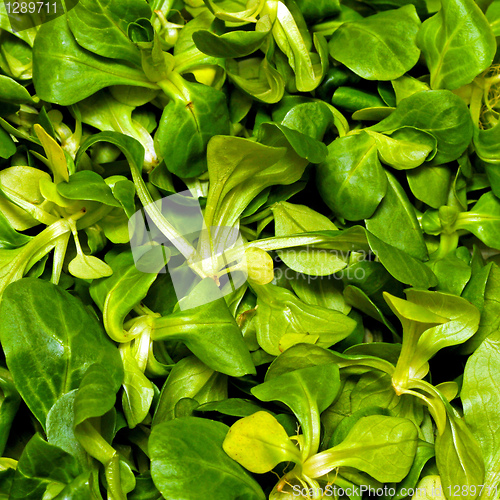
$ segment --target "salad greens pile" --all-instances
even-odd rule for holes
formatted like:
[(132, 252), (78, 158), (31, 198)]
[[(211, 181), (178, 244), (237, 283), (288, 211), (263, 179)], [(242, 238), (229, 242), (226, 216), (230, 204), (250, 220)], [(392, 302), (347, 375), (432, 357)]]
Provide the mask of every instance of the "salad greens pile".
[[(57, 14), (12, 12), (14, 3), (0, 3), (0, 499), (223, 500), (361, 499), (380, 496), (385, 500), (499, 499), (500, 473), (500, 68), (496, 36), (500, 36), (500, 0), (206, 0), (81, 0), (56, 4)], [(193, 230), (198, 214), (188, 208), (188, 199), (195, 202), (203, 231)], [(169, 198), (181, 208), (167, 210)]]

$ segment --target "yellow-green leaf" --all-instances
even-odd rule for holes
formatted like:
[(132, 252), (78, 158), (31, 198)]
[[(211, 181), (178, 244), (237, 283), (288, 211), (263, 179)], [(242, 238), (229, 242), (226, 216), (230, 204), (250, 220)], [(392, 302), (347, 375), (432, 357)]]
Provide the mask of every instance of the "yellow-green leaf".
[(48, 161), (48, 165), (54, 176), (54, 180), (56, 184), (60, 182), (69, 180), (69, 174), (67, 166), (66, 157), (63, 150), (59, 144), (45, 131), (43, 127), (35, 123), (34, 128), (35, 132), (41, 143), (47, 156)]
[(110, 276), (113, 272), (110, 266), (96, 257), (82, 254), (77, 256), (69, 263), (68, 270), (74, 276), (83, 279), (96, 279), (108, 276)]
[(245, 252), (246, 266), (249, 279), (255, 283), (263, 285), (271, 282), (274, 277), (274, 265), (273, 260), (269, 254), (263, 250), (255, 247), (250, 247)]
[(299, 463), (301, 459), (300, 452), (291, 440), (282, 426), (270, 413), (260, 411), (236, 422), (230, 429), (224, 441), (223, 446), (224, 451), (232, 458), (252, 472), (257, 473), (264, 473), (268, 472), (281, 462), (290, 461)]

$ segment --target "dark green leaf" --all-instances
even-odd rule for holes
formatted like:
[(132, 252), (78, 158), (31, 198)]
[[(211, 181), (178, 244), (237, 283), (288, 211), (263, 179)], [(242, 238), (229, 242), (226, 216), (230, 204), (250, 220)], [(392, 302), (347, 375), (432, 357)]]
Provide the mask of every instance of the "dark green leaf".
[(0, 335), (10, 371), (25, 402), (44, 428), (48, 412), (59, 397), (79, 387), (84, 375), (91, 365), (102, 368), (114, 377), (121, 378), (122, 364), (118, 352), (104, 332), (97, 319), (87, 311), (81, 301), (55, 285), (35, 278), (26, 278), (12, 284), (4, 294), (0, 310)]
[[(34, 61), (33, 76), (35, 88), (38, 96), (46, 101), (64, 105), (74, 104), (103, 88), (113, 85), (129, 85), (156, 89), (156, 85), (149, 81), (141, 70), (121, 61), (107, 59), (87, 51), (77, 44), (68, 26), (65, 16), (61, 16), (49, 23), (42, 25), (39, 30), (34, 47)], [(54, 67), (60, 68), (56, 73)]]
[(330, 54), (335, 58), (361, 77), (370, 80), (392, 80), (401, 76), (412, 68), (418, 60), (420, 52), (416, 44), (416, 39), (420, 22), (413, 5), (407, 5), (399, 9), (379, 13), (358, 21), (345, 23), (334, 33), (329, 43)]
[(387, 177), (378, 159), (376, 143), (366, 132), (358, 134), (339, 138), (328, 146), (328, 155), (325, 161), (317, 166), (317, 179), (318, 189), (324, 201), (338, 216), (351, 220), (359, 220), (371, 216), (386, 193), (387, 187)]
[(418, 260), (428, 260), (428, 255), (427, 248), (425, 244), (422, 231), (417, 219), (414, 208), (411, 204), (404, 190), (395, 177), (387, 171), (388, 182), (386, 195), (373, 215), (365, 221), (367, 230), (385, 242), (405, 252)]
[(244, 500), (264, 500), (265, 496), (261, 488), (246, 471), (223, 451), (222, 444), (229, 428), (221, 423), (194, 417), (186, 417), (161, 423), (153, 429), (149, 442), (149, 448), (151, 455), (151, 473), (155, 484), (164, 497), (179, 500), (204, 500), (208, 497), (223, 500), (234, 500), (235, 492)]

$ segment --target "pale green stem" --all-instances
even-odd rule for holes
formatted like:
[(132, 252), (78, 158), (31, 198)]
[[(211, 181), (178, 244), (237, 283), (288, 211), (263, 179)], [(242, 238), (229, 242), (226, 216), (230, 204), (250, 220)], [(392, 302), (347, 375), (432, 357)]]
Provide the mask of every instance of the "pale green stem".
[(51, 279), (51, 283), (58, 284), (59, 282), (66, 252), (69, 241), (69, 233), (63, 235), (59, 237), (56, 243), (54, 248), (53, 261), (53, 267)]
[(430, 255), (430, 260), (433, 261), (442, 259), (452, 252), (457, 249), (459, 238), (457, 231), (449, 233), (440, 233), (440, 240), (438, 249)]
[(95, 458), (104, 465), (106, 478), (108, 485), (108, 491), (114, 500), (126, 500), (126, 496), (123, 492), (121, 487), (120, 474), (119, 457), (116, 451), (102, 436), (87, 419), (76, 427), (76, 433), (82, 446), (91, 456)]
[(474, 83), (473, 83), (471, 96), (470, 101), (470, 111), (473, 123), (479, 127), (482, 106), (483, 100), (484, 89), (480, 86)]
[(171, 241), (187, 260), (190, 266), (202, 279), (209, 276), (193, 262), (196, 262), (197, 251), (165, 218), (151, 196), (142, 177), (137, 170), (134, 165), (131, 165), (131, 172), (138, 196), (145, 210), (151, 219), (161, 232)]
[(392, 376), (392, 384), (397, 394), (400, 395), (406, 389), (409, 378), (409, 371), (419, 337), (416, 323), (411, 323), (408, 329), (403, 332), (403, 338), (401, 352), (396, 367)]
[(184, 78), (176, 71), (172, 71), (169, 75), (167, 79), (157, 82), (157, 84), (164, 92), (168, 97), (174, 100), (179, 100), (186, 103), (186, 105), (191, 102), (191, 97), (188, 88), (186, 87)]
[(81, 246), (79, 239), (79, 238), (75, 220), (68, 219), (68, 222), (75, 242), (77, 253), (80, 257), (85, 255)]
[[(422, 400), (426, 405), (436, 424), (439, 434), (443, 433), (445, 429), (447, 416), (446, 413), (446, 409), (436, 389), (430, 384), (422, 380), (414, 379), (409, 379), (407, 383), (407, 388), (402, 391), (402, 394), (407, 394), (412, 395)], [(425, 395), (411, 389), (418, 389), (428, 394), (428, 396)]]

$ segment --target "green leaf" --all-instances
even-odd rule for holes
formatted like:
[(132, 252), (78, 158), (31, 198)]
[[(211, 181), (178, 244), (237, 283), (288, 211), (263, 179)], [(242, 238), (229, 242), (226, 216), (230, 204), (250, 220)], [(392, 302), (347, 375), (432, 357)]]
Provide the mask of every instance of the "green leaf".
[(417, 168), (407, 172), (407, 178), (410, 189), (413, 194), (418, 200), (422, 201), (433, 208), (437, 209), (441, 206), (446, 204), (450, 187), (451, 177), (451, 169), (446, 165), (431, 165), (425, 164)]
[[(154, 394), (153, 384), (143, 372), (133, 352), (130, 348), (130, 343), (120, 346), (120, 353), (123, 361), (124, 375), (122, 401), (122, 405), (129, 428), (133, 428), (145, 420), (147, 416), (153, 400)], [(139, 355), (144, 354), (139, 351)]]
[(273, 237), (255, 241), (247, 244), (268, 251), (285, 248), (297, 247), (301, 247), (309, 245), (319, 248), (334, 249), (346, 252), (361, 252), (370, 250), (367, 242), (365, 229), (360, 226), (353, 226), (341, 231), (337, 230), (333, 231), (325, 231), (301, 233), (283, 237)]
[[(87, 51), (77, 44), (68, 26), (65, 16), (61, 16), (48, 23), (42, 25), (38, 32), (33, 50), (33, 79), (37, 95), (43, 100), (63, 105), (68, 105), (76, 103), (103, 88), (113, 85), (129, 85), (155, 89), (159, 87), (147, 79), (142, 70), (133, 67), (124, 62), (107, 59)], [(60, 69), (54, 71), (55, 67)]]
[(453, 90), (470, 83), (474, 78), (490, 66), (496, 51), (496, 41), (488, 22), (478, 5), (472, 0), (442, 0), (442, 6), (438, 13), (423, 23), (418, 36), (418, 44), (424, 54), (431, 76), (430, 83), (431, 89), (439, 89), (443, 88)]
[[(301, 205), (295, 205), (285, 202), (280, 202), (271, 207), (275, 221), (275, 232), (276, 236), (284, 236), (317, 230), (336, 230), (335, 225), (326, 217), (308, 207)], [(345, 258), (340, 255), (338, 251), (332, 250), (331, 251), (319, 249), (306, 249), (300, 250), (292, 249), (290, 250), (279, 250), (278, 254), (280, 258), (287, 266), (296, 271), (310, 275), (323, 276), (330, 275), (338, 271), (346, 266)]]
[(16, 153), (16, 147), (14, 142), (10, 135), (0, 126), (0, 158), (4, 158), (8, 159), (9, 158)]
[(197, 83), (191, 83), (179, 77), (175, 84), (175, 92), (182, 94), (172, 100), (164, 108), (158, 129), (155, 135), (155, 148), (161, 158), (163, 158), (169, 171), (181, 177), (192, 177), (200, 174), (207, 169), (206, 148), (210, 138), (217, 135), (228, 135), (230, 131), (230, 121), (225, 96), (220, 90)]
[(111, 189), (100, 175), (95, 172), (88, 170), (84, 170), (71, 175), (68, 182), (60, 183), (57, 185), (57, 189), (60, 194), (66, 198), (73, 200), (90, 200), (99, 202), (110, 206), (121, 207), (119, 201), (114, 197)]
[(420, 21), (413, 5), (407, 5), (399, 9), (381, 12), (358, 21), (344, 23), (334, 33), (329, 43), (329, 48), (331, 56), (345, 65), (355, 73), (365, 79), (372, 80), (393, 80), (402, 76), (416, 64), (419, 58), (420, 51), (416, 44), (416, 39), (420, 24)]
[(150, 471), (148, 470), (136, 476), (136, 488), (126, 497), (130, 500), (161, 500), (162, 496), (155, 486), (151, 477)]
[(484, 460), (479, 445), (464, 421), (449, 405), (447, 425), (443, 433), (437, 435), (435, 445), (437, 466), (445, 493), (451, 491), (458, 486), (459, 498), (473, 500), (479, 495), (478, 486), (484, 484)]
[[(352, 415), (346, 416), (340, 422), (336, 428), (328, 444), (328, 448), (336, 446), (345, 440), (351, 430), (354, 426), (361, 418), (372, 415), (379, 415), (392, 416), (387, 408), (375, 406), (364, 406), (353, 413)], [(352, 394), (354, 395), (354, 390)]]
[(0, 248), (5, 249), (11, 249), (20, 247), (24, 245), (30, 241), (32, 237), (18, 232), (12, 227), (8, 220), (0, 210)]
[(69, 26), (78, 44), (85, 49), (100, 56), (128, 61), (140, 66), (140, 54), (137, 48), (127, 36), (127, 28), (129, 24), (140, 18), (151, 18), (151, 10), (146, 2), (142, 2), (138, 0), (127, 0), (117, 3), (106, 0), (79, 0), (73, 8), (69, 10), (67, 16)]
[[(137, 108), (135, 107), (134, 96), (140, 104), (154, 97), (155, 91), (130, 87), (126, 87), (145, 96), (142, 101), (138, 100), (140, 96), (135, 96), (131, 90), (129, 93), (129, 98), (126, 103), (119, 101), (111, 95), (105, 90), (99, 92), (83, 100), (78, 103), (78, 108), (81, 114), (81, 118), (83, 123), (93, 126), (102, 131), (113, 131), (127, 134), (140, 142), (143, 146), (145, 150), (145, 157), (144, 166), (148, 171), (152, 168), (157, 167), (159, 162), (155, 151), (153, 139), (150, 134), (139, 122), (135, 120)], [(112, 90), (117, 88), (112, 86)], [(113, 94), (118, 94), (116, 90)]]
[(269, 367), (266, 376), (266, 380), (269, 381), (280, 376), (300, 369), (313, 367), (324, 364), (330, 364), (335, 363), (336, 359), (335, 355), (329, 350), (316, 345), (303, 343), (291, 347), (274, 360)]
[(287, 150), (280, 143), (278, 147), (272, 147), (241, 138), (215, 136), (208, 145), (207, 157), (210, 185), (205, 213), (205, 219), (207, 226), (227, 226), (232, 227), (244, 210), (256, 195), (268, 186), (278, 183), (288, 184), (297, 181), (302, 175), (303, 169), (296, 168), (292, 163), (287, 165), (279, 161), (286, 156)]
[[(227, 10), (219, 6), (212, 0), (203, 0), (212, 14), (219, 19), (230, 22), (243, 23), (254, 22), (256, 21), (256, 17), (260, 12), (265, 4), (264, 0), (258, 0), (249, 4), (247, 9), (239, 11)], [(240, 7), (241, 3), (236, 5)]]
[(418, 483), (415, 494), (413, 495), (412, 500), (446, 500), (446, 497), (444, 493), (442, 484), (441, 479), (439, 475), (434, 474), (424, 476)]
[[(272, 29), (272, 33), (275, 41), (280, 50), (286, 55), (289, 64), (295, 75), (295, 84), (298, 91), (303, 92), (310, 92), (318, 86), (327, 70), (328, 64), (328, 50), (326, 41), (320, 33), (312, 33), (312, 40), (301, 11), (295, 3), (290, 2), (286, 3), (277, 3), (275, 18)], [(315, 52), (309, 51), (314, 46)]]
[(491, 186), (492, 190), (497, 197), (500, 196), (500, 173), (497, 167), (494, 163), (489, 163), (485, 162), (485, 168), (488, 180)]
[(218, 412), (225, 415), (240, 417), (246, 417), (252, 415), (261, 410), (262, 407), (249, 400), (237, 398), (229, 398), (225, 400), (209, 402), (199, 406), (196, 409), (197, 412)]
[(100, 259), (91, 255), (79, 254), (68, 263), (68, 271), (75, 277), (83, 279), (98, 279), (111, 275), (113, 271), (110, 266)]
[[(235, 320), (231, 314), (223, 298), (221, 297), (206, 304), (182, 311), (176, 312), (165, 317), (153, 319), (152, 340), (181, 340), (202, 361), (215, 370), (236, 377), (256, 372), (248, 350)], [(201, 294), (205, 289), (209, 295), (220, 291), (211, 279), (207, 278), (198, 285), (198, 290)]]
[(415, 358), (429, 359), (442, 348), (463, 343), (474, 334), (477, 330), (479, 322), (479, 312), (476, 307), (464, 299), (451, 294), (447, 294), (440, 292), (433, 292), (411, 289), (406, 291), (407, 299), (412, 302), (440, 316), (447, 318), (447, 322), (427, 330), (420, 336), (415, 353)]
[(17, 104), (29, 104), (33, 103), (33, 100), (26, 88), (21, 85), (13, 79), (7, 76), (0, 75), (0, 100), (8, 103)]
[[(325, 145), (318, 140), (300, 132), (283, 124), (272, 124), (264, 123), (260, 129), (259, 140), (268, 133), (272, 136), (273, 135), (272, 128), (275, 128), (274, 135), (280, 132), (299, 157), (307, 160), (313, 163), (318, 163), (323, 162), (327, 154), (327, 149)], [(285, 119), (283, 123), (286, 123)]]
[(342, 466), (354, 467), (368, 474), (377, 480), (383, 482), (399, 482), (407, 475), (413, 462), (417, 446), (417, 428), (409, 419), (378, 415), (365, 416), (357, 421), (343, 442), (336, 446), (313, 456), (306, 461), (303, 466), (303, 473), (311, 478), (320, 477), (337, 467)]
[(317, 181), (318, 189), (324, 201), (338, 216), (351, 220), (360, 220), (371, 216), (386, 193), (387, 187), (387, 177), (378, 159), (376, 142), (365, 131), (358, 134), (339, 138), (328, 145), (328, 155), (326, 160), (317, 166)]
[(56, 401), (47, 415), (46, 428), (47, 439), (48, 443), (57, 446), (77, 459), (81, 467), (88, 468), (88, 455), (78, 440), (75, 434), (74, 409), (74, 403), (78, 389), (75, 389), (67, 393), (62, 396)]
[[(129, 219), (135, 212), (135, 187), (133, 183), (127, 179), (123, 179), (118, 181), (112, 185), (112, 190), (113, 196), (117, 199), (124, 210), (125, 214)], [(109, 181), (109, 178), (106, 180)]]
[(129, 164), (131, 171), (139, 173), (144, 160), (144, 149), (140, 142), (139, 142), (133, 138), (123, 134), (114, 132), (103, 132), (91, 135), (83, 141), (77, 153), (75, 160), (75, 164), (78, 166), (82, 160), (87, 150), (94, 145), (102, 142), (111, 144), (117, 147), (125, 156)]
[(429, 90), (429, 86), (425, 83), (415, 78), (405, 75), (391, 82), (396, 96), (396, 104), (399, 104), (400, 101), (420, 91), (425, 90)]
[[(403, 404), (408, 401), (408, 396), (398, 396), (393, 388), (391, 378), (387, 373), (383, 373), (379, 371), (367, 371), (366, 369), (357, 382), (351, 393), (351, 404), (350, 409), (352, 414), (375, 407), (383, 408), (389, 410), (392, 416), (398, 415), (398, 411)], [(406, 417), (411, 419), (411, 414), (407, 410)], [(338, 425), (342, 425), (343, 419)]]
[[(83, 377), (75, 397), (74, 406), (75, 415), (74, 420), (77, 437), (88, 452), (92, 454), (90, 450), (86, 447), (85, 436), (88, 428), (93, 426), (87, 421), (90, 419), (101, 417), (113, 409), (116, 398), (116, 394), (123, 382), (124, 375), (123, 370), (123, 366), (120, 359), (119, 370), (114, 367), (110, 364), (104, 365), (100, 365), (96, 363), (90, 366)], [(89, 427), (82, 426), (82, 424), (87, 424)]]
[(109, 444), (104, 435), (106, 427), (106, 415), (113, 420), (110, 425), (115, 426), (114, 417), (114, 406), (116, 402), (116, 394), (123, 381), (123, 367), (120, 362), (120, 371), (113, 370), (111, 366), (94, 364), (86, 371), (75, 397), (74, 406), (74, 415), (75, 435), (87, 453), (104, 465), (107, 488), (110, 495), (119, 498), (125, 498), (126, 493), (134, 488), (135, 480), (130, 468), (126, 464), (121, 462), (117, 451)]
[(499, 145), (498, 147), (499, 140), (498, 138), (500, 134), (500, 125), (497, 124), (491, 128), (484, 130), (474, 126), (474, 135), (473, 140), (477, 155), (486, 162), (490, 162), (497, 165), (499, 161)]
[(150, 287), (157, 277), (157, 273), (145, 273), (138, 270), (131, 252), (124, 252), (116, 256), (111, 263), (113, 274), (108, 278), (93, 281), (90, 288), (90, 293), (93, 299), (103, 313), (103, 322), (107, 333), (114, 341), (123, 342), (131, 339), (124, 330), (123, 324), (126, 317), (146, 296)]
[(490, 263), (479, 271), (470, 281), (464, 291), (463, 297), (475, 305), (481, 312), (480, 324), (477, 332), (464, 346), (464, 352), (468, 353), (476, 350), (486, 338), (498, 330), (500, 330), (500, 305), (498, 298), (500, 291), (500, 271), (497, 265)]
[(494, 0), (488, 7), (485, 13), (486, 19), (490, 23), (490, 27), (492, 31), (495, 36), (500, 36), (500, 3)]
[(471, 276), (471, 268), (468, 263), (455, 254), (459, 253), (455, 251), (438, 260), (428, 262), (430, 267), (438, 279), (438, 283), (437, 290), (453, 294), (460, 296)]
[(18, 392), (10, 374), (7, 370), (3, 369), (0, 372), (0, 388), (1, 392), (0, 403), (0, 451), (3, 455), (5, 450), (12, 424), (18, 411), (21, 398)]
[(410, 3), (414, 5), (420, 17), (424, 16), (428, 14), (428, 9), (431, 9), (430, 1), (429, 4), (424, 0), (372, 0), (371, 5), (378, 10), (383, 11), (399, 8), (399, 7), (410, 4)]
[[(19, 460), (11, 491), (11, 499), (25, 500), (41, 498), (52, 482), (63, 486), (68, 484), (74, 495), (86, 500), (90, 500), (91, 496), (89, 472), (84, 472), (72, 456), (56, 446), (49, 444), (37, 433), (28, 442)], [(77, 477), (83, 472), (82, 478)]]
[(233, 60), (226, 60), (226, 69), (229, 79), (238, 87), (243, 91), (257, 100), (267, 103), (275, 103), (281, 100), (283, 96), (285, 88), (285, 82), (283, 77), (276, 69), (271, 62), (271, 58), (267, 56), (262, 59), (256, 58), (246, 59), (242, 62)]
[[(288, 110), (281, 120), (281, 125), (301, 133), (307, 137), (321, 142), (326, 131), (331, 125), (333, 120), (331, 108), (323, 102), (316, 100), (311, 102), (305, 102), (294, 105)], [(323, 160), (321, 160), (309, 154), (301, 157), (310, 159), (310, 162), (317, 163)], [(295, 148), (296, 152), (300, 154), (299, 150)], [(326, 155), (326, 151), (323, 153)]]
[(347, 303), (363, 312), (374, 319), (385, 325), (393, 334), (397, 333), (392, 325), (385, 317), (383, 313), (362, 290), (349, 284), (344, 290), (344, 296)]
[(303, 457), (308, 457), (318, 452), (320, 441), (320, 414), (332, 404), (340, 388), (340, 379), (337, 364), (331, 363), (297, 369), (268, 379), (263, 383), (254, 387), (250, 392), (261, 401), (280, 401), (289, 407), (296, 416), (301, 426), (301, 431), (304, 436)]
[(151, 456), (151, 475), (156, 486), (165, 498), (174, 498), (178, 500), (203, 500), (208, 497), (223, 500), (233, 500), (236, 493), (247, 500), (264, 500), (265, 496), (260, 486), (247, 472), (224, 452), (222, 445), (228, 430), (227, 426), (221, 423), (194, 417), (186, 417), (161, 423), (154, 428), (149, 439), (149, 449)]
[(322, 0), (318, 1), (314, 0), (295, 0), (304, 17), (308, 21), (326, 18), (339, 14), (341, 11), (340, 1), (336, 0)]
[(401, 185), (393, 175), (386, 171), (388, 181), (386, 195), (373, 215), (366, 222), (366, 227), (368, 231), (389, 244), (405, 252), (415, 258), (423, 261), (428, 259), (428, 254), (422, 231), (416, 216), (414, 208)]
[(117, 350), (107, 337), (96, 318), (88, 313), (81, 301), (59, 287), (48, 282), (33, 278), (25, 278), (10, 285), (4, 294), (0, 308), (0, 336), (10, 371), (23, 399), (44, 428), (48, 412), (59, 397), (79, 387), (84, 375), (91, 365), (100, 367), (116, 378), (120, 378), (123, 374), (121, 361)]
[(393, 378), (393, 385), (404, 391), (409, 381), (421, 379), (428, 373), (429, 369), (428, 361), (441, 349), (463, 343), (471, 337), (477, 330), (479, 322), (479, 312), (476, 307), (463, 298), (440, 292), (410, 289), (405, 291), (407, 297), (406, 301), (384, 292), (384, 297), (391, 309), (401, 321), (403, 328), (403, 341), (401, 354)]
[[(484, 462), (485, 468), (485, 476), (484, 481), (485, 487), (496, 488), (500, 480), (500, 453), (498, 412), (500, 389), (499, 380), (495, 375), (500, 368), (500, 334), (496, 331), (489, 335), (469, 358), (466, 363), (461, 394), (464, 410), (464, 419), (472, 434), (478, 441)], [(480, 480), (475, 484), (481, 484)]]
[(316, 305), (335, 310), (347, 314), (350, 312), (350, 308), (344, 299), (342, 293), (342, 284), (330, 277), (322, 277), (312, 280), (309, 277), (302, 274), (298, 274), (289, 282), (293, 290), (298, 297), (307, 304)]
[(191, 398), (201, 405), (214, 401), (222, 401), (227, 400), (227, 376), (214, 371), (194, 356), (188, 356), (177, 362), (173, 367), (165, 383), (162, 388), (154, 416), (152, 425), (155, 426), (164, 421), (171, 420), (175, 417), (175, 408), (178, 402), (184, 398)]
[(353, 113), (352, 118), (353, 120), (368, 121), (378, 121), (382, 120), (392, 114), (395, 108), (393, 107), (384, 106), (382, 107), (371, 107), (358, 110)]
[(367, 237), (371, 248), (381, 262), (389, 273), (400, 282), (419, 288), (426, 289), (437, 285), (437, 279), (433, 272), (422, 262), (416, 259), (404, 251), (389, 244), (367, 231)]
[(255, 320), (259, 345), (267, 352), (277, 356), (284, 349), (283, 342), (289, 347), (294, 344), (308, 341), (323, 347), (329, 347), (348, 336), (355, 329), (355, 322), (341, 313), (318, 306), (309, 305), (299, 300), (294, 294), (283, 288), (270, 284), (261, 286), (251, 285), (257, 295), (257, 314)]
[(301, 452), (289, 437), (282, 425), (269, 412), (260, 411), (237, 421), (232, 425), (223, 443), (223, 449), (229, 456), (251, 472), (263, 474), (270, 471), (281, 462), (301, 462)]
[(368, 130), (367, 133), (375, 139), (379, 155), (381, 161), (390, 166), (399, 170), (414, 169), (424, 162), (436, 148), (436, 141), (434, 137), (419, 130), (408, 128), (404, 128), (394, 132), (391, 137)]
[(193, 40), (199, 50), (214, 57), (225, 58), (234, 58), (247, 56), (259, 49), (268, 35), (270, 31), (231, 31), (219, 36), (207, 30), (198, 30), (193, 33)]
[(458, 230), (465, 229), (471, 232), (488, 246), (496, 249), (500, 249), (500, 201), (491, 191), (482, 195), (475, 205), (471, 208), (470, 212), (466, 212), (459, 214), (454, 227)]
[(433, 135), (437, 140), (437, 152), (431, 163), (436, 166), (458, 159), (466, 149), (471, 141), (473, 130), (472, 122), (468, 108), (462, 99), (448, 90), (432, 90), (418, 92), (402, 100), (392, 114), (370, 129), (379, 132), (390, 133), (402, 127), (412, 127)]
[(331, 101), (334, 106), (339, 107), (345, 110), (353, 113), (359, 110), (362, 110), (366, 108), (380, 108), (385, 106), (385, 104), (379, 96), (356, 88), (342, 86), (337, 88), (334, 93)]
[(45, 130), (40, 124), (34, 124), (34, 130), (44, 149), (48, 161), (48, 165), (52, 172), (56, 184), (69, 179), (69, 175), (66, 157), (64, 151), (61, 147)]
[(393, 500), (402, 500), (407, 497), (407, 490), (415, 488), (422, 473), (422, 471), (426, 464), (435, 454), (434, 447), (429, 443), (423, 441), (419, 441), (414, 462), (408, 474), (402, 482), (398, 486), (396, 493), (393, 498)]
[[(370, 297), (377, 302), (378, 307), (384, 308), (385, 303), (380, 294), (384, 291), (391, 290), (395, 295), (400, 295), (403, 289), (403, 285), (397, 282), (388, 272), (384, 267), (381, 262), (370, 260), (358, 260), (353, 258), (349, 267), (344, 271), (343, 275), (340, 276), (345, 285), (353, 285), (361, 289)], [(357, 255), (352, 256), (357, 258)]]

